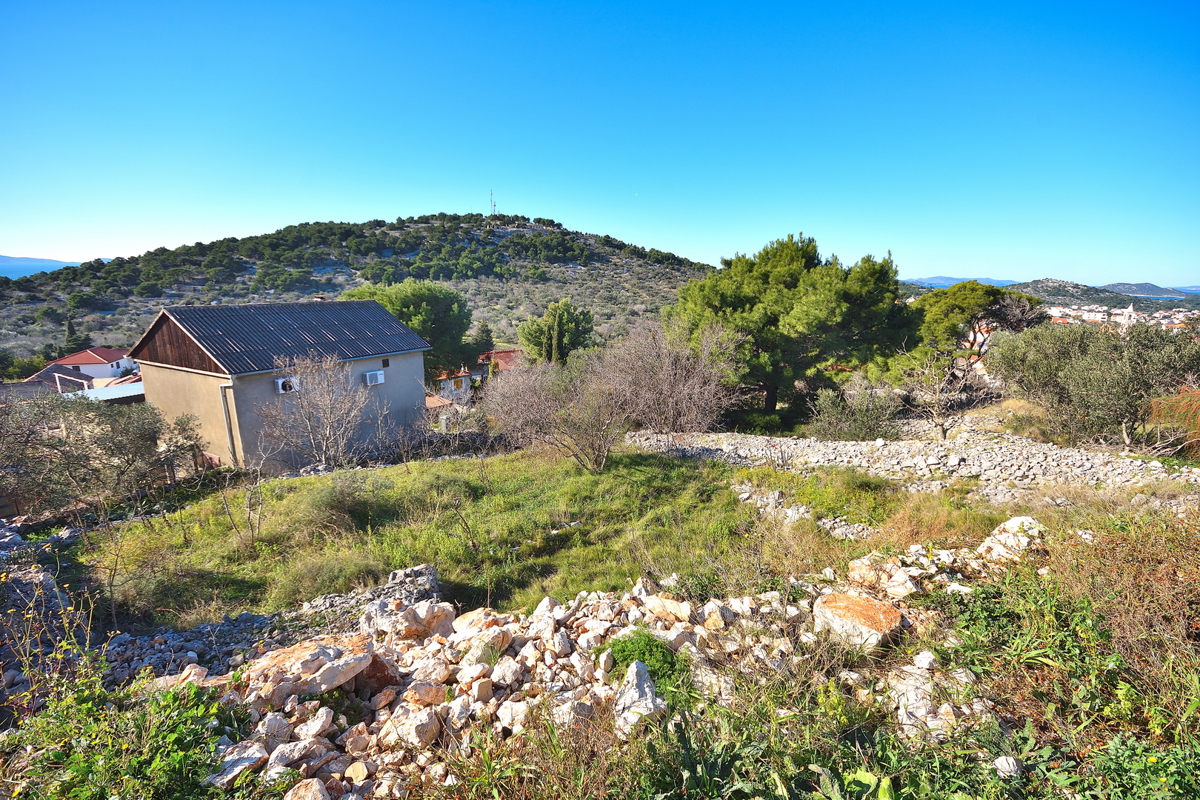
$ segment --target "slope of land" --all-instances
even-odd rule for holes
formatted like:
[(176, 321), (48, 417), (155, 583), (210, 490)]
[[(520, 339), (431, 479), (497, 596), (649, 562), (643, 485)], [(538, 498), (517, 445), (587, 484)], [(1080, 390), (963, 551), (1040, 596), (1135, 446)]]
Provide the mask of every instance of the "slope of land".
[(1200, 298), (1161, 300), (1133, 296), (1112, 291), (1106, 288), (1098, 288), (1068, 281), (1050, 278), (1045, 278), (1024, 283), (1011, 285), (1006, 288), (1041, 298), (1048, 305), (1080, 306), (1091, 305), (1110, 307), (1125, 307), (1131, 304), (1137, 311), (1151, 311), (1181, 307), (1192, 308), (1200, 308)]
[(1187, 295), (1183, 292), (1176, 289), (1165, 288), (1151, 283), (1114, 283), (1098, 287), (1105, 290), (1137, 297), (1186, 299)]
[[(953, 443), (888, 442), (902, 451), (873, 462), (879, 445), (725, 437), (726, 450), (701, 436), (658, 441), (699, 459), (622, 452), (600, 476), (527, 452), (498, 458), (445, 460), (276, 481), (268, 485), (257, 535), (229, 535), (238, 493), (126, 524), (106, 538), (73, 536), (68, 558), (102, 570), (112, 549), (162, 566), (149, 570), (124, 561), (113, 585), (154, 612), (189, 600), (178, 584), (193, 583), (197, 628), (117, 635), (105, 645), (106, 665), (80, 659), (73, 674), (15, 668), (4, 676), (9, 694), (45, 691), (51, 700), (34, 721), (0, 738), (0, 782), (52, 798), (74, 797), (81, 773), (98, 790), (131, 778), (159, 780), (154, 758), (172, 755), (175, 796), (275, 800), (294, 785), (292, 797), (525, 797), (867, 797), (1059, 798), (1065, 785), (1088, 797), (1195, 797), (1200, 789), (1195, 721), (1200, 560), (1194, 547), (1196, 475), (1087, 450), (1057, 449), (1079, 466), (1077, 483), (1041, 466), (1034, 442), (970, 434)], [(281, 606), (338, 588), (281, 614), (223, 617), (214, 590), (241, 608), (282, 578), (292, 584)], [(56, 599), (54, 541), (26, 547), (43, 563), (10, 571), (12, 590), (35, 585)], [(972, 487), (1017, 483), (1027, 468), (1030, 489), (1009, 502), (970, 502)], [(379, 558), (377, 587), (352, 593), (354, 571)], [(841, 538), (822, 523), (831, 518), (863, 522), (865, 535)], [(720, 795), (697, 789), (696, 773), (716, 783), (740, 781), (741, 793)], [(139, 672), (160, 676), (131, 694), (118, 691)], [(204, 688), (200, 693), (157, 694), (184, 683)], [(934, 464), (921, 448), (955, 449)], [(15, 630), (30, 615), (9, 611)]]
[(365, 281), (395, 282), (410, 277), (442, 281), (467, 295), (477, 321), (488, 320), (499, 340), (514, 341), (516, 323), (543, 310), (548, 303), (568, 295), (595, 313), (598, 332), (605, 337), (674, 300), (677, 288), (712, 268), (660, 250), (629, 244), (610, 236), (566, 230), (554, 220), (516, 216), (439, 214), (388, 221), (374, 220), (364, 223), (304, 223), (259, 236), (159, 249), (134, 257), (96, 260), (12, 280), (0, 278), (0, 345), (24, 356), (62, 338), (64, 315), (73, 316), (77, 330), (111, 346), (129, 345), (142, 333), (152, 314), (165, 305), (265, 302), (334, 294)]

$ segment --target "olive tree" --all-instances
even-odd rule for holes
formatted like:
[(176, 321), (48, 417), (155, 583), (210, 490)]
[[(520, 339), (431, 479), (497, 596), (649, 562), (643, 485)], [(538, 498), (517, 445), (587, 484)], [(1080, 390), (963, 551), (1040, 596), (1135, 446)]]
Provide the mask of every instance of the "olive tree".
[(1133, 325), (1123, 332), (1087, 325), (1042, 325), (994, 344), (987, 363), (990, 370), (1016, 392), (1044, 408), (1049, 429), (1070, 441), (1091, 440), (1132, 446), (1150, 444), (1157, 436), (1151, 421), (1154, 399), (1176, 394), (1200, 368), (1200, 341), (1179, 333), (1148, 325)]

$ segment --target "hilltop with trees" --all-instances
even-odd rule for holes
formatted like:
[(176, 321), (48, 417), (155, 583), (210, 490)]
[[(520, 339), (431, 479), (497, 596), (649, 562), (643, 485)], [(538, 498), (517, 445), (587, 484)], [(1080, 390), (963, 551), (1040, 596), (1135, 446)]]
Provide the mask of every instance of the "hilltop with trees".
[(449, 286), (467, 297), (474, 326), (487, 321), (497, 341), (516, 342), (516, 325), (568, 294), (594, 313), (596, 333), (603, 338), (628, 329), (632, 322), (674, 301), (677, 288), (712, 268), (666, 251), (627, 243), (611, 236), (571, 231), (555, 220), (514, 215), (439, 214), (358, 223), (319, 222), (294, 225), (266, 234), (153, 250), (138, 256), (95, 261), (11, 280), (0, 276), (0, 345), (17, 358), (55, 358), (63, 348), (69, 320), (71, 334), (115, 346), (130, 345), (144, 329), (151, 314), (164, 305), (292, 300), (333, 295), (367, 282), (389, 287), (410, 278), (430, 280)]

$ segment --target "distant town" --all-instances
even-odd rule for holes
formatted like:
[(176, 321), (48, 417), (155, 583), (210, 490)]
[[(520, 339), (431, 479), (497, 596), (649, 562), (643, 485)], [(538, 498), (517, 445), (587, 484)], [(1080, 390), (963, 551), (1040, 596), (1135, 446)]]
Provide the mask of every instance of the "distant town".
[(1081, 324), (1086, 323), (1113, 324), (1125, 327), (1135, 324), (1147, 324), (1159, 326), (1168, 329), (1183, 329), (1200, 324), (1200, 310), (1181, 308), (1148, 312), (1136, 311), (1132, 304), (1124, 308), (1099, 305), (1053, 305), (1045, 307), (1051, 322), (1062, 324)]

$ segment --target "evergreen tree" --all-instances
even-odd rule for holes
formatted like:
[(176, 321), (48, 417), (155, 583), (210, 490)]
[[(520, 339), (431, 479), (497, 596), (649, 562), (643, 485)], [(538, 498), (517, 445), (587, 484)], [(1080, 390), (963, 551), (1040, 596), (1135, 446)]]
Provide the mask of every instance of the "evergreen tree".
[(482, 320), (471, 340), (471, 345), (473, 350), (479, 355), (494, 350), (495, 346), (494, 338), (492, 330), (488, 322)]
[(819, 380), (827, 367), (863, 364), (880, 353), (895, 350), (914, 335), (916, 317), (899, 298), (897, 271), (890, 254), (880, 262), (867, 255), (851, 266), (843, 266), (837, 258), (821, 259), (815, 240), (802, 235), (770, 242), (755, 256), (740, 255), (721, 260), (724, 268), (681, 288), (678, 303), (666, 312), (696, 332), (716, 323), (744, 337), (740, 356), (741, 380), (763, 391), (765, 411), (773, 413), (782, 394), (791, 393), (798, 381)]
[(426, 381), (432, 381), (442, 373), (455, 371), (478, 356), (463, 339), (471, 323), (471, 312), (464, 297), (449, 287), (429, 281), (410, 279), (389, 285), (366, 284), (344, 292), (340, 299), (374, 299), (430, 344), (432, 349), (424, 354)]
[(66, 321), (65, 335), (60, 356), (72, 354), (93, 346), (93, 342), (90, 336), (85, 333), (77, 333), (72, 320), (69, 316)]
[(575, 307), (569, 297), (550, 305), (541, 318), (531, 318), (520, 324), (517, 329), (518, 339), (528, 358), (539, 362), (563, 364), (571, 352), (588, 346), (592, 343), (593, 315), (589, 310)]

